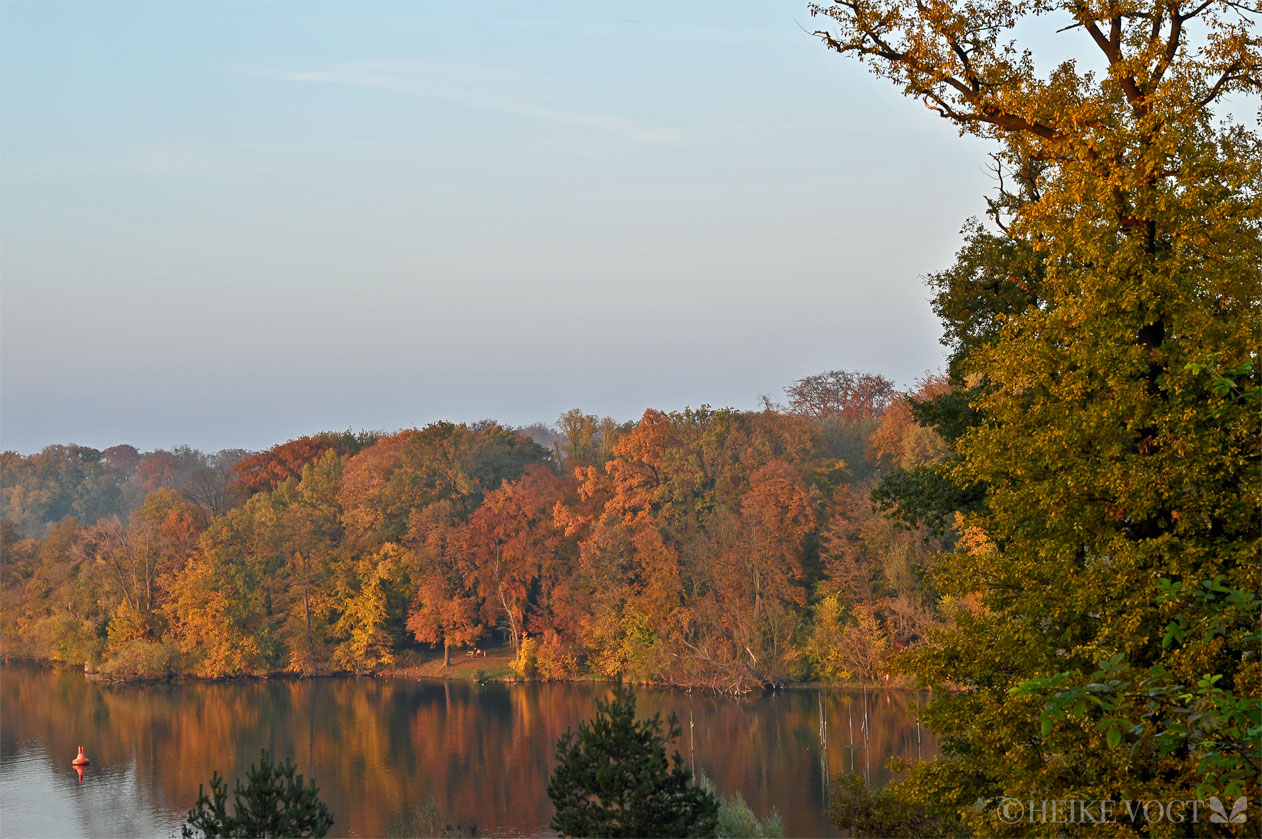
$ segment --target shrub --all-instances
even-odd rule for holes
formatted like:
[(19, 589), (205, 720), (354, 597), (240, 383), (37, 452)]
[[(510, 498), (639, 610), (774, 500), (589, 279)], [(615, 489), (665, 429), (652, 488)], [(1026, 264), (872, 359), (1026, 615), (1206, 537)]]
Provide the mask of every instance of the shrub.
[(717, 797), (718, 801), (717, 827), (715, 835), (721, 839), (783, 839), (785, 834), (782, 820), (775, 808), (766, 819), (761, 821), (745, 801), (739, 790), (729, 797), (719, 795), (713, 782), (703, 775), (699, 779), (699, 785)]
[(905, 837), (949, 837), (962, 835), (960, 824), (946, 814), (933, 813), (923, 805), (902, 799), (889, 787), (868, 788), (862, 776), (854, 773), (843, 773), (834, 778), (830, 790), (831, 802), (826, 812), (832, 824), (856, 839), (864, 837), (880, 837), (884, 839), (901, 839)]
[(99, 671), (102, 676), (111, 680), (143, 680), (168, 678), (178, 672), (179, 652), (173, 645), (140, 639), (135, 639), (124, 643), (110, 654), (109, 658), (101, 664)]
[(782, 839), (785, 834), (782, 820), (778, 812), (774, 810), (768, 818), (760, 821), (744, 800), (740, 791), (729, 797), (720, 798), (716, 836), (734, 839)]

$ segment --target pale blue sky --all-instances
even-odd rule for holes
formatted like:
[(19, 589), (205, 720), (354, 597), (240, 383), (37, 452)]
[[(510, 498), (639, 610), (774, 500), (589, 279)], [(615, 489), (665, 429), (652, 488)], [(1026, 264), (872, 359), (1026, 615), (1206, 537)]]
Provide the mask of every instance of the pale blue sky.
[(906, 385), (942, 360), (922, 275), (950, 264), (964, 219), (984, 207), (986, 149), (804, 33), (819, 23), (796, 1), (758, 3), (242, 3), (2, 3), (0, 21), (0, 446), (30, 452), (53, 442), (258, 448), (322, 429), (392, 429), (440, 420), (551, 421), (571, 407), (624, 419), (701, 403), (747, 407), (799, 377), (833, 368), (880, 371)]

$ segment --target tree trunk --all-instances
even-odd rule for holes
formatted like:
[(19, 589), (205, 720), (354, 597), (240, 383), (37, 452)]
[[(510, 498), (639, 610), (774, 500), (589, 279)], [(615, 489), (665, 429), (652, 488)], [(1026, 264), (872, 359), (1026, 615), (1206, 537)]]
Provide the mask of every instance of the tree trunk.
[(450, 643), (448, 639), (444, 638), (444, 655), (443, 668), (446, 669), (450, 664)]
[(309, 651), (313, 649), (313, 645), (311, 627), (311, 617), (309, 601), (309, 591), (304, 587), (303, 603), (304, 607), (304, 616), (306, 639), (307, 647)]

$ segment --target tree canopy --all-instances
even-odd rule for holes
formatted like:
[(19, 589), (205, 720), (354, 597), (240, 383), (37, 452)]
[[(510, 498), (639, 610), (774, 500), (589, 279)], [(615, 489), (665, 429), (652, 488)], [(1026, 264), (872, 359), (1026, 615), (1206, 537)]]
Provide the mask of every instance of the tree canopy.
[[(828, 391), (837, 411), (804, 408), (649, 410), (636, 422), (618, 423), (574, 410), (563, 414), (552, 451), (532, 442), (541, 429), (513, 430), (495, 423), (440, 423), (378, 436), (330, 434), (295, 440), (238, 460), (237, 483), (225, 482), (227, 507), (212, 506), (180, 476), (189, 451), (141, 453), (123, 445), (98, 454), (123, 497), (139, 491), (138, 475), (153, 483), (130, 514), (41, 522), (33, 535), (5, 518), (0, 608), (5, 653), (58, 659), (95, 668), (110, 678), (164, 678), (179, 672), (214, 678), (270, 673), (370, 673), (415, 664), (427, 648), (440, 647), (447, 665), (453, 648), (506, 641), (522, 673), (543, 679), (619, 676), (739, 692), (777, 686), (793, 679), (884, 680), (891, 649), (919, 642), (938, 619), (937, 595), (924, 579), (938, 537), (895, 528), (875, 514), (866, 498), (877, 477), (903, 465), (932, 463), (946, 452), (936, 434), (910, 415), (905, 396), (876, 374), (834, 371), (789, 385), (788, 394)], [(60, 459), (43, 454), (12, 459), (25, 493), (54, 492)]]
[[(1213, 106), (1228, 94), (1257, 95), (1262, 45), (1253, 26), (1257, 2), (914, 2), (910, 0), (841, 0), (812, 8), (831, 25), (819, 34), (829, 48), (856, 57), (965, 131), (996, 140), (999, 194), (989, 203), (996, 233), (972, 227), (955, 267), (933, 278), (951, 357), (954, 392), (921, 402), (916, 413), (953, 445), (954, 455), (885, 487), (881, 501), (910, 520), (953, 521), (958, 541), (933, 574), (955, 621), (904, 665), (932, 684), (963, 691), (936, 695), (925, 720), (944, 737), (942, 757), (916, 769), (902, 787), (911, 801), (946, 806), (971, 830), (993, 836), (1053, 829), (1043, 825), (1005, 825), (977, 800), (1152, 797), (1257, 796), (1260, 680), (1256, 631), (1259, 535), (1258, 293), (1262, 286), (1262, 149), (1257, 135), (1216, 115)], [(1085, 40), (1098, 55), (1101, 70), (1062, 60), (1040, 73), (1033, 54), (1011, 39), (1015, 27), (1042, 25)]]

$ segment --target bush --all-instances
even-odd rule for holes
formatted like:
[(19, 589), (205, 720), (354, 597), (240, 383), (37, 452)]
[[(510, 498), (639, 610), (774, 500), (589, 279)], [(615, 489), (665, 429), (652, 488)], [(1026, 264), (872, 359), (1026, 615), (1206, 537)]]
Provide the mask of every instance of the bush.
[(189, 812), (181, 831), (182, 839), (197, 837), (325, 837), (334, 820), (326, 805), (321, 802), (314, 781), (304, 787), (302, 774), (295, 776), (295, 766), (288, 761), (281, 764), (272, 764), (267, 750), (263, 748), (258, 766), (252, 765), (247, 773), (245, 786), (238, 778), (234, 788), (233, 813), (229, 815), (226, 784), (217, 771), (212, 774), (210, 797), (199, 784), (199, 795), (195, 808)]
[(734, 839), (781, 839), (785, 836), (782, 819), (775, 809), (767, 819), (760, 821), (745, 801), (739, 791), (728, 797), (720, 798), (716, 836)]
[(135, 639), (124, 643), (110, 655), (108, 659), (101, 664), (99, 671), (102, 676), (111, 680), (140, 680), (169, 678), (177, 672), (180, 659), (178, 649), (172, 645), (139, 639)]
[(769, 817), (760, 821), (748, 805), (739, 791), (728, 797), (719, 796), (712, 781), (703, 775), (699, 780), (699, 785), (717, 797), (719, 802), (716, 835), (720, 839), (783, 839), (785, 834), (782, 820), (778, 812), (774, 809)]
[(832, 825), (856, 838), (879, 837), (883, 839), (902, 839), (906, 837), (949, 837), (962, 835), (960, 823), (943, 814), (932, 813), (924, 805), (903, 800), (888, 786), (869, 790), (862, 776), (854, 773), (843, 773), (834, 778), (830, 790), (831, 803), (826, 811)]

